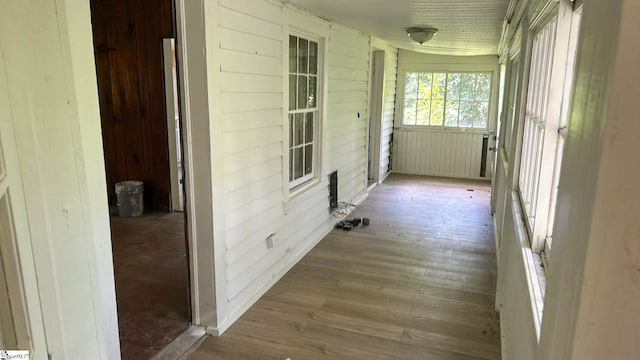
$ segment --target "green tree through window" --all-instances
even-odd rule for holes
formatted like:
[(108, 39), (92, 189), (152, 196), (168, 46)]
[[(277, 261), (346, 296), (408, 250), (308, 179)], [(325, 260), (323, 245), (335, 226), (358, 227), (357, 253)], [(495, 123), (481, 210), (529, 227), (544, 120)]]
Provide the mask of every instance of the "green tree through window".
[(410, 125), (444, 127), (474, 128), (487, 129), (488, 123), (492, 74), (488, 72), (407, 72), (405, 79), (403, 125)]

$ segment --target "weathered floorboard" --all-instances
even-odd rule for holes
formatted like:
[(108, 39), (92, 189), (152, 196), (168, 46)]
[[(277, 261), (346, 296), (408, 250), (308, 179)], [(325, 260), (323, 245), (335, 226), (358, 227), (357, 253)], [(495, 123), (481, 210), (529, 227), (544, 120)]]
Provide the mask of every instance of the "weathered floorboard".
[(500, 359), (499, 321), (494, 306), (496, 267), (488, 182), (459, 180), (401, 175), (391, 175), (384, 183), (373, 190), (367, 200), (354, 212), (353, 216), (368, 217), (373, 221), (369, 227), (360, 226), (349, 232), (336, 229), (327, 236), (252, 307), (221, 338), (210, 338), (191, 355), (190, 359), (377, 359)]

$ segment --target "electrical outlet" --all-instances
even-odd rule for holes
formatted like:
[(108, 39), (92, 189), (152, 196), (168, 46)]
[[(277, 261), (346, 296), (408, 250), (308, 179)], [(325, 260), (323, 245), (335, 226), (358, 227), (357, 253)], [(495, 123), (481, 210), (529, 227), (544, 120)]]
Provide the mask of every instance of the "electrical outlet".
[(271, 233), (266, 239), (267, 248), (270, 249), (274, 247), (275, 242), (277, 238), (277, 236), (275, 233)]

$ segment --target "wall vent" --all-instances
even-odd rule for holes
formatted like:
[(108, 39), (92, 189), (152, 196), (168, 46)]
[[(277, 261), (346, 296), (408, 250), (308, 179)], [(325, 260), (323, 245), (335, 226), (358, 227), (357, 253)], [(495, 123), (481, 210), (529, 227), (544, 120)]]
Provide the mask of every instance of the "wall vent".
[(488, 133), (483, 135), (482, 144), (481, 160), (480, 167), (480, 177), (486, 177), (486, 170), (487, 172), (486, 164), (487, 166), (488, 148), (489, 137)]
[(330, 211), (334, 211), (333, 210), (338, 208), (338, 177), (337, 170), (329, 174), (329, 199)]

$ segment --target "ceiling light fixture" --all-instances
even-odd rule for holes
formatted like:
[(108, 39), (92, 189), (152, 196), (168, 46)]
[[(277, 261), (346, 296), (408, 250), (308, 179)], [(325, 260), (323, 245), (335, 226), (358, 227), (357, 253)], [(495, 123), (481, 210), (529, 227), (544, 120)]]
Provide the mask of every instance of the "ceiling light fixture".
[(417, 42), (422, 45), (425, 42), (429, 41), (435, 36), (438, 31), (438, 29), (431, 27), (412, 27), (407, 29), (407, 35), (413, 40)]

